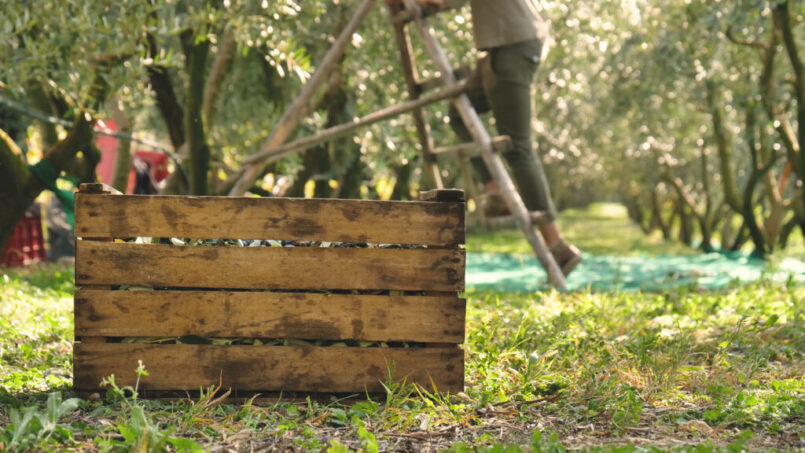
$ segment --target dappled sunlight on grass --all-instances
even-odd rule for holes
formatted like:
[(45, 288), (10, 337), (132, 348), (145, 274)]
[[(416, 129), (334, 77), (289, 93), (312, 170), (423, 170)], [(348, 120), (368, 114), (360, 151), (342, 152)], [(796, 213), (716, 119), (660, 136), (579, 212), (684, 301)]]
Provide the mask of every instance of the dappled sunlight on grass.
[(18, 270), (5, 270), (0, 277), (0, 356), (3, 364), (0, 374), (0, 384), (4, 390), (14, 392), (43, 391), (68, 385), (71, 381), (73, 324), (72, 308), (73, 282), (73, 270), (71, 266), (46, 264), (32, 266)]
[(543, 401), (542, 414), (552, 414), (567, 424), (603, 423), (610, 430), (648, 429), (663, 432), (675, 431), (686, 420), (703, 420), (710, 428), (721, 429), (736, 426), (752, 426), (771, 433), (794, 432), (805, 435), (801, 425), (805, 418), (805, 378), (805, 309), (797, 302), (805, 298), (805, 289), (758, 285), (731, 290), (725, 294), (678, 292), (651, 294), (539, 292), (531, 295), (485, 292), (470, 295), (469, 332), (468, 394), (480, 401), (516, 406), (518, 401)]

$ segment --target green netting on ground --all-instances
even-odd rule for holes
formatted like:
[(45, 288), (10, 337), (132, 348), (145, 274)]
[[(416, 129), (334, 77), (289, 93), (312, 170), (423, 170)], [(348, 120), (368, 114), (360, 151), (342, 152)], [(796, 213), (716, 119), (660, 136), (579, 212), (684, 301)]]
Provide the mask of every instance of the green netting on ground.
[[(789, 258), (773, 263), (738, 252), (728, 253), (714, 253), (692, 256), (622, 257), (585, 255), (584, 260), (567, 279), (568, 290), (583, 290), (588, 288), (599, 291), (610, 290), (646, 290), (653, 291), (693, 285), (706, 289), (718, 289), (736, 282), (750, 282), (764, 278), (784, 282), (790, 279), (799, 283), (805, 282), (805, 263)], [(546, 275), (533, 256), (484, 253), (467, 253), (466, 284), (467, 289), (493, 289), (497, 291), (530, 292), (547, 288)]]

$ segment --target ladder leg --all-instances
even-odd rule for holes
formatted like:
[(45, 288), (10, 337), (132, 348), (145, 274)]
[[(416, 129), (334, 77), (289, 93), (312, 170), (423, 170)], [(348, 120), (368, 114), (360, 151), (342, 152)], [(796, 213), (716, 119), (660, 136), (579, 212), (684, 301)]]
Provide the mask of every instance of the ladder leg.
[[(444, 189), (440, 171), (433, 153), (434, 146), (429, 125), (426, 120), (423, 108), (414, 109), (413, 114), (422, 151), (426, 170), (431, 182), (436, 189)], [(411, 41), (404, 23), (394, 23), (395, 33), (400, 53), (404, 76), (410, 100), (418, 99), (420, 95), (417, 81), (415, 63), (413, 59)], [(389, 5), (392, 19), (401, 9), (401, 5), (393, 3)]]
[[(560, 289), (566, 289), (566, 282), (564, 276), (540, 234), (535, 227), (530, 215), (505, 168), (500, 156), (494, 152), (491, 139), (477, 113), (471, 104), (466, 94), (462, 94), (453, 100), (454, 104), (459, 111), (466, 126), (476, 142), (481, 146), (482, 156), (494, 179), (500, 189), (509, 209), (517, 219), (536, 255), (548, 275), (549, 281), (556, 287)], [(456, 85), (456, 80), (445, 54), (434, 34), (432, 29), (425, 21), (422, 16), (420, 7), (412, 0), (404, 0), (407, 8), (413, 12), (416, 25), (430, 55), (442, 75), (443, 79), (448, 87)]]

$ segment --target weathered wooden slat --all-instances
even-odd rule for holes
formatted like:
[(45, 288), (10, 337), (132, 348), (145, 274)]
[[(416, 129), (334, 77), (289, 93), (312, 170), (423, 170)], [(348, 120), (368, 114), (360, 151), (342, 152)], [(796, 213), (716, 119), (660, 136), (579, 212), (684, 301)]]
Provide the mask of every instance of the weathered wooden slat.
[(247, 391), (272, 390), (320, 392), (383, 392), (380, 382), (385, 380), (393, 367), (393, 379), (418, 383), (431, 389), (431, 378), (439, 391), (463, 392), (463, 350), (457, 347), (433, 348), (381, 348), (180, 345), (107, 344), (78, 344), (74, 348), (75, 365), (74, 387), (79, 390), (96, 389), (104, 377), (114, 374), (118, 385), (134, 385), (138, 360), (142, 361), (149, 373), (140, 379), (140, 388), (148, 390), (196, 390), (218, 384), (220, 378), (224, 388)]
[(270, 198), (147, 196), (137, 195), (133, 196), (78, 193), (76, 198), (76, 236), (84, 238), (103, 237), (152, 237), (314, 240), (320, 241), (439, 245), (453, 245), (465, 242), (463, 204), (353, 200)]
[(375, 296), (371, 295), (211, 291), (113, 291), (92, 289), (75, 291), (75, 331), (77, 336), (146, 337), (168, 337), (194, 334), (211, 337), (283, 338), (337, 340), (350, 339), (376, 341), (407, 341), (445, 343), (464, 343), (465, 300), (455, 297), (401, 296)]
[(128, 285), (135, 286), (191, 288), (357, 290), (464, 291), (465, 253), (463, 249), (406, 249), (291, 247), (199, 247), (122, 243), (109, 243), (78, 240), (77, 244), (76, 281), (77, 285)]

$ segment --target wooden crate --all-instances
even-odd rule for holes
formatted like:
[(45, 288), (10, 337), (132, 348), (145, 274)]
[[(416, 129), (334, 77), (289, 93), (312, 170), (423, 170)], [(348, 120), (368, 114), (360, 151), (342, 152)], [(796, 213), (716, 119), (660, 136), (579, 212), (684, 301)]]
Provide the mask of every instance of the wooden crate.
[[(98, 184), (83, 184), (76, 198), (76, 265), (74, 386), (79, 392), (98, 389), (102, 378), (114, 374), (118, 385), (134, 385), (138, 360), (143, 362), (150, 374), (141, 378), (140, 388), (146, 391), (194, 391), (221, 383), (236, 392), (383, 392), (381, 381), (392, 378), (452, 392), (463, 391), (465, 302), (457, 293), (464, 291), (464, 203), (461, 191), (434, 191), (425, 193), (425, 201), (410, 202), (304, 199), (119, 195)], [(397, 244), (401, 247), (254, 247), (134, 243), (134, 237), (168, 238), (321, 241), (349, 244)], [(131, 343), (131, 338), (176, 338), (190, 335), (216, 339), (246, 338), (283, 341), (283, 345)]]

